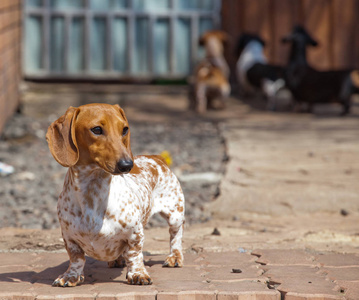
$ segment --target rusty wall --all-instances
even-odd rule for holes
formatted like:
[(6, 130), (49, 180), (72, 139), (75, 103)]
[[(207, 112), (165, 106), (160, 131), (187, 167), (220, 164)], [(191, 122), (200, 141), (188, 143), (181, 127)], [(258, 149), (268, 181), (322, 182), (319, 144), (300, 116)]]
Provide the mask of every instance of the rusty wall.
[(319, 46), (308, 51), (308, 59), (312, 66), (322, 70), (337, 68), (359, 67), (359, 0), (222, 0), (222, 28), (232, 36), (231, 46), (226, 50), (226, 55), (231, 65), (235, 64), (234, 50), (237, 40), (241, 33), (245, 31), (259, 34), (267, 43), (266, 54), (271, 63), (285, 64), (288, 58), (288, 45), (281, 44), (280, 39), (290, 32), (293, 26), (297, 24), (304, 25), (311, 35), (319, 42)]
[(1, 0), (0, 3), (0, 132), (1, 132), (6, 121), (18, 107), (19, 103), (19, 84), (21, 77), (20, 56), (21, 46), (21, 0)]

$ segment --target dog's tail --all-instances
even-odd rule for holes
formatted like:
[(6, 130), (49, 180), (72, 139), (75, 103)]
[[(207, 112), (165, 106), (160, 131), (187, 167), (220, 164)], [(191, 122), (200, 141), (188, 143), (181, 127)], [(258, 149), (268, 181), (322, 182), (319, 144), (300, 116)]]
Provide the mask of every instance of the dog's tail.
[(359, 89), (359, 70), (355, 70), (350, 73), (350, 78), (352, 83), (355, 88)]

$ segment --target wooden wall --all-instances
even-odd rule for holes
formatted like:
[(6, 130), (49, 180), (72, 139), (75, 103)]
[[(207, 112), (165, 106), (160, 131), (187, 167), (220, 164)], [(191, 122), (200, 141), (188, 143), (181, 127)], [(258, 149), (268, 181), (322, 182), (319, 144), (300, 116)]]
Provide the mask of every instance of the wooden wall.
[(290, 32), (293, 26), (298, 24), (303, 25), (313, 37), (319, 42), (319, 46), (308, 51), (308, 59), (312, 66), (322, 70), (329, 69), (359, 67), (359, 0), (222, 0), (222, 29), (229, 33), (233, 39), (230, 47), (226, 51), (226, 55), (231, 65), (235, 64), (234, 50), (238, 38), (242, 32), (258, 33), (267, 43), (266, 54), (270, 62), (280, 64), (286, 64), (288, 57), (288, 45), (281, 44), (280, 39)]
[(21, 20), (22, 12), (21, 0), (1, 0), (0, 3), (0, 134), (6, 121), (19, 106), (19, 85), (21, 77), (20, 55), (21, 47)]

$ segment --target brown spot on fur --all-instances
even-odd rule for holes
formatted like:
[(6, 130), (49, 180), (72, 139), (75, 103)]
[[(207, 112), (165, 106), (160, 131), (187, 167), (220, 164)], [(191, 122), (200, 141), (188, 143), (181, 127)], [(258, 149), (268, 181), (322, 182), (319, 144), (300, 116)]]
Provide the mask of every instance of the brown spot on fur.
[(105, 214), (107, 218), (107, 219), (111, 219), (116, 220), (116, 219), (115, 215), (111, 214), (107, 211), (106, 210), (106, 214)]
[(177, 211), (179, 212), (183, 212), (184, 208), (181, 206), (177, 206)]
[(139, 175), (141, 173), (142, 169), (137, 166), (137, 164), (134, 164), (134, 165), (131, 171), (130, 170), (130, 174), (135, 175)]
[(94, 207), (94, 202), (91, 194), (89, 192), (86, 196), (85, 194), (85, 200), (87, 203), (90, 209), (93, 209)]
[(68, 221), (64, 220), (63, 219), (63, 223), (64, 223), (66, 227), (70, 227), (68, 226), (70, 225)]
[(120, 219), (118, 222), (120, 223), (123, 228), (126, 228), (127, 224), (128, 223), (124, 222)]

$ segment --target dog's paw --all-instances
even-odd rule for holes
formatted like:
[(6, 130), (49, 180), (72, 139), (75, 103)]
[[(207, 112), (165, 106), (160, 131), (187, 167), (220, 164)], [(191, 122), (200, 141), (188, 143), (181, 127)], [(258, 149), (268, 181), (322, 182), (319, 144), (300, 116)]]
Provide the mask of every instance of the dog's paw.
[(84, 282), (84, 275), (75, 276), (68, 274), (65, 273), (57, 278), (52, 284), (53, 287), (73, 287), (78, 285)]
[(176, 252), (168, 256), (165, 261), (163, 265), (163, 267), (183, 267), (183, 258), (182, 254), (178, 251), (176, 251)]
[(152, 281), (150, 277), (147, 273), (127, 273), (126, 277), (129, 284), (134, 285), (151, 285), (152, 283)]
[(108, 267), (111, 268), (123, 268), (127, 265), (126, 264), (125, 260), (121, 257), (119, 257), (119, 258), (113, 261), (108, 262)]

